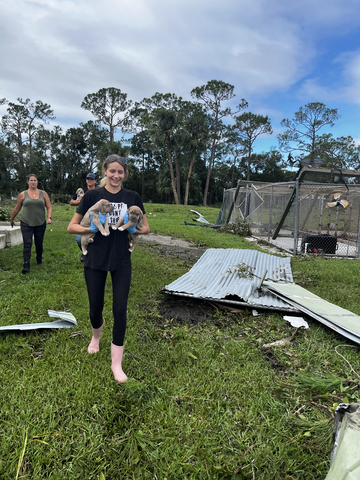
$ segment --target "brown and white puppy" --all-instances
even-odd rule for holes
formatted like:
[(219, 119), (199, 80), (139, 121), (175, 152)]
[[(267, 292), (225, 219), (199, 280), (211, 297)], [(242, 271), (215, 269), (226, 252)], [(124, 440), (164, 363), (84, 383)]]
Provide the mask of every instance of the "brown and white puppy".
[[(90, 207), (79, 224), (85, 227), (90, 227), (91, 223), (90, 213), (93, 217), (93, 223), (99, 230), (102, 235), (107, 236), (110, 234), (108, 220), (106, 219), (104, 226), (101, 223), (99, 217), (99, 212), (103, 214), (109, 213), (113, 212), (114, 207), (108, 200), (102, 199)], [(87, 234), (81, 234), (81, 244), (83, 255), (87, 255), (87, 244), (94, 242), (95, 233), (91, 233)]]
[(82, 188), (78, 188), (76, 191), (76, 195), (77, 195), (76, 201), (80, 201), (83, 198), (84, 194), (84, 190)]
[[(136, 230), (133, 227), (136, 227), (137, 231), (141, 231), (143, 227), (143, 212), (139, 207), (134, 205), (130, 207), (127, 211), (125, 216), (120, 218), (116, 225), (112, 227), (114, 230), (119, 229), (120, 231), (124, 231), (130, 229), (133, 233)], [(136, 234), (128, 232), (129, 246), (129, 251), (131, 252), (134, 250), (137, 239), (137, 235)]]

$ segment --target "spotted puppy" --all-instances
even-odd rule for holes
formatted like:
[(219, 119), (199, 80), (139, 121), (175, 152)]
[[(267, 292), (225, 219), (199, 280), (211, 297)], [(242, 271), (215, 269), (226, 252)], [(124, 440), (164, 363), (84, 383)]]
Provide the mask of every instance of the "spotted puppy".
[[(92, 214), (93, 219), (93, 223), (99, 230), (102, 235), (107, 236), (110, 234), (109, 226), (106, 218), (104, 225), (100, 222), (99, 213), (103, 215), (113, 212), (114, 207), (108, 200), (102, 199), (94, 204), (86, 213), (79, 224), (85, 227), (90, 227), (91, 221), (90, 214)], [(90, 233), (86, 234), (81, 234), (81, 246), (83, 255), (87, 255), (87, 244), (94, 242), (95, 233)]]
[(128, 230), (129, 248), (130, 253), (134, 250), (137, 238), (135, 234), (136, 231), (141, 231), (143, 227), (143, 212), (139, 207), (134, 205), (129, 208), (124, 216), (125, 217), (121, 217), (117, 224), (112, 227), (114, 230), (118, 229), (122, 231)]
[(76, 191), (76, 195), (77, 195), (76, 201), (80, 201), (83, 198), (84, 194), (84, 190), (82, 188), (78, 188)]

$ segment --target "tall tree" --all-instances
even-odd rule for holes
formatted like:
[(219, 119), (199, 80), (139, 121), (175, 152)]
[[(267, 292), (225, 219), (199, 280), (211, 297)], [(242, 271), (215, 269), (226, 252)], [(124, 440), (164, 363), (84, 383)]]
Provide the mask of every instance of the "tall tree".
[(349, 168), (358, 169), (360, 166), (360, 147), (356, 145), (354, 140), (351, 136), (343, 137), (333, 138), (331, 134), (322, 134), (317, 140), (316, 149), (321, 157), (324, 161), (324, 166), (335, 168)]
[(235, 124), (233, 128), (239, 135), (240, 144), (247, 150), (248, 158), (246, 179), (250, 181), (251, 165), (251, 156), (254, 142), (260, 135), (273, 133), (269, 117), (247, 112), (245, 112), (238, 116), (234, 116)]
[(284, 152), (290, 153), (294, 151), (299, 152), (301, 156), (305, 156), (310, 158), (310, 165), (314, 165), (314, 159), (319, 154), (316, 150), (319, 129), (328, 125), (332, 127), (339, 118), (337, 109), (329, 109), (322, 102), (308, 103), (304, 107), (300, 107), (299, 111), (295, 113), (295, 117), (293, 120), (285, 119), (281, 120), (281, 125), (288, 129), (282, 134), (278, 135), (280, 149)]
[(86, 95), (81, 105), (81, 107), (91, 112), (100, 123), (108, 127), (110, 134), (109, 139), (110, 143), (114, 143), (114, 136), (117, 127), (126, 128), (128, 113), (133, 101), (127, 99), (127, 94), (120, 91), (122, 90), (112, 87), (100, 89), (98, 92)]
[(184, 198), (184, 205), (188, 204), (190, 185), (191, 178), (194, 170), (195, 161), (200, 152), (204, 150), (209, 137), (209, 118), (202, 105), (196, 102), (183, 102), (182, 107), (182, 118), (180, 135), (182, 136), (182, 145), (185, 158), (189, 158)]
[(203, 101), (206, 108), (210, 115), (212, 123), (211, 128), (212, 143), (210, 157), (208, 161), (208, 169), (206, 181), (203, 198), (203, 206), (207, 206), (207, 200), (211, 173), (214, 162), (216, 145), (219, 139), (218, 133), (221, 120), (226, 117), (237, 113), (248, 106), (247, 102), (243, 98), (237, 109), (237, 111), (232, 113), (230, 108), (222, 108), (223, 102), (230, 100), (235, 97), (234, 90), (234, 86), (231, 85), (222, 81), (212, 80), (205, 85), (194, 88), (191, 92), (191, 96), (199, 100)]
[(230, 158), (232, 163), (231, 174), (231, 182), (229, 188), (233, 188), (234, 185), (236, 165), (238, 161), (246, 153), (244, 147), (242, 144), (237, 131), (232, 127), (234, 126), (230, 125), (226, 127), (225, 138), (225, 153), (224, 151), (225, 156)]
[[(276, 150), (271, 150), (268, 152), (264, 152), (260, 154), (252, 154), (251, 165), (251, 181), (272, 182), (282, 182), (289, 181), (294, 174), (290, 171), (290, 178), (288, 177), (289, 173), (284, 170), (282, 154)], [(248, 158), (244, 157), (241, 163), (241, 167), (247, 172)]]
[(6, 101), (8, 106), (7, 110), (7, 114), (2, 117), (1, 124), (2, 131), (5, 136), (7, 145), (10, 146), (16, 155), (17, 161), (14, 167), (17, 171), (20, 181), (24, 183), (27, 169), (31, 169), (32, 163), (32, 153), (34, 136), (40, 125), (47, 124), (49, 120), (55, 119), (53, 111), (49, 105), (38, 100), (34, 103), (27, 99), (18, 98), (16, 103)]
[[(170, 179), (175, 202), (176, 204), (180, 204), (181, 200), (180, 181), (180, 173), (179, 160), (177, 152), (177, 130), (179, 126), (182, 99), (173, 94), (168, 93), (164, 94), (157, 93), (150, 98), (143, 99), (140, 103), (135, 105), (135, 115), (138, 115), (138, 121), (144, 126), (155, 145), (159, 148), (164, 148), (166, 152), (169, 167)], [(174, 170), (174, 163), (175, 165), (175, 173)]]

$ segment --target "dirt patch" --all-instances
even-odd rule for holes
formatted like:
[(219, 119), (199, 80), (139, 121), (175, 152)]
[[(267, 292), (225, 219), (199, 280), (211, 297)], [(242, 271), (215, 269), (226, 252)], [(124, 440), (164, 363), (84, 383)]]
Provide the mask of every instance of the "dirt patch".
[(188, 324), (192, 326), (208, 320), (212, 319), (216, 311), (216, 310), (213, 306), (206, 302), (194, 299), (185, 298), (178, 296), (172, 296), (164, 295), (164, 296), (159, 305), (159, 312), (162, 316), (164, 320), (172, 320), (172, 319), (181, 324)]
[(205, 249), (198, 248), (193, 244), (183, 239), (173, 238), (171, 236), (159, 235), (151, 233), (150, 234), (139, 237), (139, 243), (144, 245), (148, 249), (160, 256), (165, 257), (177, 258), (178, 259), (185, 260), (192, 265), (200, 258), (205, 251)]
[(180, 238), (173, 238), (170, 236), (151, 233), (145, 235), (139, 236), (139, 242), (154, 243), (162, 245), (176, 246), (180, 247), (189, 248), (196, 248), (196, 245), (185, 240)]

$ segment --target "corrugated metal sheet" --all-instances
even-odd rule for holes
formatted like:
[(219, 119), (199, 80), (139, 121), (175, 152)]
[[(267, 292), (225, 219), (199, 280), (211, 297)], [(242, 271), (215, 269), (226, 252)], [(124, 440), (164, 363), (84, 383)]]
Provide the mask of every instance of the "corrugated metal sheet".
[(265, 280), (286, 283), (293, 282), (291, 269), (290, 258), (271, 255), (254, 250), (228, 249), (208, 249), (191, 269), (183, 276), (165, 287), (162, 291), (169, 294), (216, 301), (233, 305), (247, 305), (253, 308), (262, 308), (298, 312), (296, 308), (265, 289), (257, 289), (266, 270)]
[(264, 283), (264, 288), (268, 289), (281, 298), (290, 303), (301, 311), (312, 317), (347, 338), (359, 344), (360, 342), (360, 316), (327, 301), (307, 290), (295, 284), (281, 284), (269, 282)]

